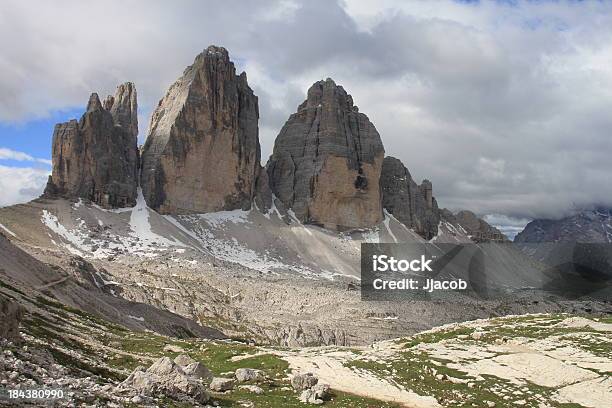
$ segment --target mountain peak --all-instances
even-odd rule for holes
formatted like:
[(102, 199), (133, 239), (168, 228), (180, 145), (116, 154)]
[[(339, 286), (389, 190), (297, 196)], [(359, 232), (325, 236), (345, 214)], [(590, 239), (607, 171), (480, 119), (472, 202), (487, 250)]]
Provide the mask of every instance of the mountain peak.
[(247, 83), (245, 74), (238, 77), (225, 47), (211, 46), (196, 57), (194, 64), (186, 68), (183, 74), (169, 89), (153, 113), (148, 137), (142, 153), (142, 172), (141, 181), (143, 192), (149, 206), (162, 213), (204, 213), (224, 210), (249, 209), (255, 193), (256, 180), (260, 170), (260, 151), (258, 135), (258, 100)]
[(273, 153), (267, 166), (272, 190), (285, 206), (292, 209), (301, 222), (319, 224), (328, 228), (341, 230), (370, 227), (382, 220), (379, 182), (384, 154), (384, 148), (379, 134), (366, 115), (359, 113), (353, 103), (352, 97), (331, 79), (316, 82), (309, 88), (306, 99), (290, 117), (281, 130), (276, 140)]

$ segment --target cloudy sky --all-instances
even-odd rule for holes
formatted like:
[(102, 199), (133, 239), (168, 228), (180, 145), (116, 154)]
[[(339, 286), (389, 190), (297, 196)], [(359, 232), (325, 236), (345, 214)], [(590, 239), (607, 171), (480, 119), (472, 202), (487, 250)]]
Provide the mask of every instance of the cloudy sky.
[(54, 123), (80, 116), (90, 93), (111, 94), (119, 82), (134, 81), (139, 93), (141, 141), (145, 140), (150, 112), (167, 88), (202, 49), (213, 43), (227, 47), (239, 70), (245, 70), (260, 102), (260, 137), (265, 161), (280, 127), (302, 100), (310, 83), (330, 76), (343, 85), (381, 133), (387, 154), (401, 158), (416, 179), (430, 178), (440, 205), (453, 209), (470, 209), (496, 223), (517, 229), (532, 217), (559, 217), (572, 209), (595, 204), (612, 205), (612, 159), (612, 2), (432, 1), (262, 1), (106, 1), (102, 2), (14, 0), (1, 2), (0, 20), (0, 206), (28, 200), (41, 192), (49, 170), (51, 136)]

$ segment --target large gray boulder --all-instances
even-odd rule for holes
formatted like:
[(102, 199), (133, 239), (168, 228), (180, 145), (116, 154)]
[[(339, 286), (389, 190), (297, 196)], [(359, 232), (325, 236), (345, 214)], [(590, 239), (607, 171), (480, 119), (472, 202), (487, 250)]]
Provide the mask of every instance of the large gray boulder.
[(137, 144), (138, 125), (137, 118), (137, 98), (135, 86), (129, 82), (119, 86), (114, 96), (108, 96), (103, 104), (94, 92), (90, 97), (86, 111), (78, 122), (74, 120), (56, 125), (54, 132), (52, 145), (52, 171), (43, 196), (50, 197), (79, 198), (87, 199), (105, 208), (132, 206), (136, 204), (139, 166), (139, 154)]
[(146, 142), (142, 154), (141, 184), (144, 196), (149, 206), (164, 214), (180, 214), (213, 212), (222, 210), (249, 209), (256, 192), (256, 182), (262, 170), (260, 163), (260, 148), (258, 136), (258, 99), (248, 85), (245, 73), (238, 75), (226, 49), (221, 47), (211, 46), (195, 58), (194, 62), (169, 89), (153, 113)]
[(270, 186), (273, 192), (288, 210), (292, 210), (301, 222), (317, 224), (332, 229), (342, 230), (374, 226), (382, 220), (382, 212), (379, 182), (384, 154), (384, 148), (379, 134), (366, 115), (360, 112), (349, 94), (331, 79), (314, 83), (308, 91), (307, 98), (290, 117), (281, 130), (275, 142), (273, 153), (267, 165)]
[(213, 377), (212, 372), (205, 366), (201, 363), (195, 360), (189, 356), (185, 354), (181, 354), (174, 358), (174, 363), (181, 367), (181, 368), (186, 375), (199, 379), (206, 383), (210, 383)]
[(177, 400), (182, 400), (189, 398), (202, 403), (206, 402), (211, 398), (200, 381), (194, 377), (186, 374), (180, 366), (167, 357), (162, 357), (154, 362), (146, 371), (140, 366), (117, 387), (120, 392), (127, 391), (132, 391), (138, 394), (154, 397), (158, 397), (164, 395)]
[(312, 387), (308, 389), (303, 390), (300, 395), (299, 400), (304, 403), (319, 405), (323, 404), (325, 400), (329, 398), (330, 386), (327, 384), (317, 384)]
[(440, 215), (436, 201), (432, 194), (432, 185), (430, 181), (424, 179), (420, 186), (413, 179), (408, 170), (399, 159), (389, 156), (384, 158), (380, 182), (382, 193), (382, 206), (398, 220), (428, 240), (437, 235)]
[(265, 380), (265, 373), (260, 370), (249, 368), (240, 368), (235, 371), (235, 376), (237, 381), (241, 383), (244, 382), (249, 382), (251, 381), (256, 382), (260, 382)]
[(311, 373), (306, 373), (302, 374), (295, 374), (291, 379), (291, 384), (294, 389), (300, 391), (312, 388), (318, 383), (318, 378)]
[(229, 391), (233, 389), (235, 385), (235, 380), (230, 378), (214, 377), (211, 382), (210, 384), (210, 388), (212, 391), (221, 392)]

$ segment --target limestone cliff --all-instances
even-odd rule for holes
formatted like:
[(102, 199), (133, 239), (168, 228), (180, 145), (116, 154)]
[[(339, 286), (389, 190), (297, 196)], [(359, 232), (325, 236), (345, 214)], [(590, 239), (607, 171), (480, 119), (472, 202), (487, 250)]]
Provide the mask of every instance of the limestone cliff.
[(183, 74), (169, 89), (153, 113), (146, 142), (142, 154), (141, 184), (145, 198), (149, 206), (164, 214), (204, 213), (217, 211), (250, 208), (256, 189), (256, 179), (261, 171), (258, 132), (258, 100), (248, 85), (245, 72), (238, 76), (225, 48), (212, 46), (198, 55), (192, 65), (186, 68)]
[(74, 120), (56, 125), (53, 136), (52, 159), (52, 174), (49, 179), (44, 195), (48, 197), (81, 198), (89, 200), (101, 206), (109, 208), (131, 206), (135, 204), (137, 191), (139, 160), (137, 141), (138, 126), (137, 117), (137, 100), (136, 89), (132, 83), (126, 83), (119, 86), (114, 96), (107, 97), (103, 105), (95, 92), (90, 97), (86, 111), (78, 122)]
[(390, 156), (384, 158), (380, 181), (383, 207), (398, 220), (425, 238), (430, 239), (437, 235), (440, 216), (436, 201), (432, 194), (432, 183), (425, 179), (420, 186), (413, 180), (408, 170), (399, 159)]
[(359, 112), (351, 97), (342, 87), (335, 84), (332, 79), (314, 83), (308, 91), (307, 98), (290, 117), (281, 130), (276, 140), (273, 152), (267, 167), (271, 189), (287, 209), (291, 209), (300, 221), (339, 230), (370, 227), (383, 220), (379, 182), (384, 154), (384, 149), (378, 132), (365, 114)]

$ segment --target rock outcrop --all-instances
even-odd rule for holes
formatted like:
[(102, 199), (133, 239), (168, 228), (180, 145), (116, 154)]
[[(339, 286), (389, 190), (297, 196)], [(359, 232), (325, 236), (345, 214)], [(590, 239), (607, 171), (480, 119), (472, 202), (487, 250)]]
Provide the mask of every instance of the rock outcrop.
[(612, 209), (601, 208), (593, 210), (584, 210), (563, 218), (555, 220), (551, 219), (537, 219), (532, 221), (525, 226), (524, 230), (515, 237), (514, 242), (524, 243), (545, 242), (571, 242), (594, 243), (612, 243)]
[(248, 85), (245, 72), (238, 76), (225, 48), (211, 46), (195, 58), (194, 62), (170, 88), (153, 113), (148, 137), (142, 153), (142, 165), (141, 182), (144, 196), (149, 206), (164, 214), (202, 213), (238, 209), (249, 209), (255, 193), (258, 176), (262, 173), (258, 132), (258, 99)]
[(408, 170), (399, 159), (389, 156), (384, 158), (380, 182), (382, 193), (382, 207), (391, 214), (399, 221), (425, 238), (430, 239), (437, 234), (440, 215), (436, 201), (432, 194), (432, 185), (430, 181), (424, 179), (420, 186), (413, 179)]
[(106, 208), (133, 206), (136, 202), (138, 180), (139, 158), (137, 143), (138, 126), (137, 117), (137, 100), (136, 89), (132, 83), (125, 83), (118, 87), (114, 96), (108, 96), (102, 104), (97, 94), (93, 93), (90, 97), (86, 111), (79, 121), (74, 120), (56, 125), (53, 136), (52, 161), (52, 174), (49, 178), (44, 196), (49, 197), (80, 198), (86, 199)]
[(14, 342), (20, 342), (19, 325), (23, 317), (24, 311), (23, 307), (16, 302), (1, 295), (0, 296), (0, 338), (2, 338)]
[(485, 221), (472, 212), (465, 210), (459, 211), (454, 214), (448, 210), (444, 209), (442, 212), (442, 218), (448, 222), (461, 228), (469, 237), (473, 242), (505, 242), (509, 240), (502, 232)]
[(307, 98), (290, 117), (281, 130), (276, 140), (273, 152), (267, 167), (271, 189), (287, 209), (291, 209), (301, 222), (321, 225), (327, 228), (341, 230), (373, 226), (382, 220), (382, 212), (379, 182), (384, 154), (384, 149), (378, 132), (365, 114), (359, 112), (351, 97), (342, 87), (335, 84), (332, 79), (314, 83), (308, 91)]

